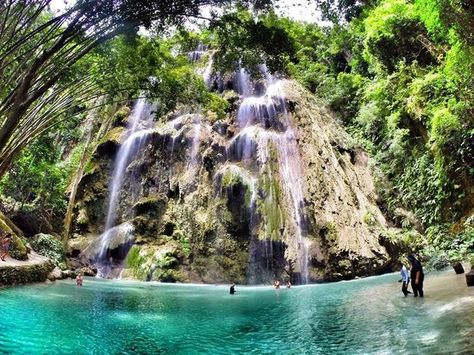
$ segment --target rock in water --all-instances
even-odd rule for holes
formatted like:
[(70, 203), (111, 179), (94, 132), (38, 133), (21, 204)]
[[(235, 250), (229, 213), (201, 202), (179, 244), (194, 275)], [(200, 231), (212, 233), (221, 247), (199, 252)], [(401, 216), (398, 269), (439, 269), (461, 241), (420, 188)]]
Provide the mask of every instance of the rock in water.
[(467, 287), (468, 286), (474, 286), (474, 269), (470, 269), (472, 270), (465, 274), (466, 278)]
[(459, 262), (453, 264), (453, 268), (456, 274), (463, 274), (465, 272), (463, 267), (461, 263)]
[(57, 266), (47, 275), (48, 280), (53, 281), (61, 279), (64, 279), (62, 270), (58, 267)]

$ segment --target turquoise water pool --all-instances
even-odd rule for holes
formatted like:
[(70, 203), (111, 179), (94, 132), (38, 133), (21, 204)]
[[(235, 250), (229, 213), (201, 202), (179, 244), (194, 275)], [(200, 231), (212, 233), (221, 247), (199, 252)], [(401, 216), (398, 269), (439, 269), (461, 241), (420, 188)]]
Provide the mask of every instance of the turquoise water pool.
[(236, 295), (229, 295), (227, 286), (177, 285), (86, 279), (83, 288), (77, 288), (71, 280), (4, 289), (0, 290), (0, 353), (39, 354), (71, 353), (78, 354), (192, 354), (196, 353), (225, 354), (249, 353), (260, 354), (387, 354), (397, 353), (430, 354), (447, 353), (472, 354), (474, 350), (474, 288), (466, 288), (464, 276), (447, 272), (426, 277), (425, 299), (402, 296), (398, 276), (393, 274), (356, 281), (306, 286), (275, 290), (270, 287), (250, 287), (238, 286)]

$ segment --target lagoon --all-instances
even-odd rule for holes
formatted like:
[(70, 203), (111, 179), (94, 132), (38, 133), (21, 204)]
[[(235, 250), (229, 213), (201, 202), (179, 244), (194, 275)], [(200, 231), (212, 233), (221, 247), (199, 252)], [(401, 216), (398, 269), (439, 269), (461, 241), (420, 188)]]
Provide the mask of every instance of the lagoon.
[(76, 287), (72, 280), (0, 289), (0, 353), (31, 354), (71, 353), (78, 354), (193, 354), (197, 353), (222, 354), (243, 353), (266, 354), (431, 354), (435, 353), (468, 354), (474, 352), (474, 288), (466, 287), (464, 275), (456, 275), (450, 271), (427, 275), (425, 282), (425, 298), (403, 297), (398, 280), (398, 273), (345, 282), (300, 286), (275, 290), (268, 286), (238, 286), (236, 295), (229, 295), (229, 286), (161, 284), (86, 278), (83, 288)]

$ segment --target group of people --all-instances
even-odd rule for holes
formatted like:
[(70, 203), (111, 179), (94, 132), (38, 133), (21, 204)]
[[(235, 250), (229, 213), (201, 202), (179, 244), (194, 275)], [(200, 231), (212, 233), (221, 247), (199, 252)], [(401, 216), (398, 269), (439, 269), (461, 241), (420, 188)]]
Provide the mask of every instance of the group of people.
[[(275, 289), (279, 289), (280, 287), (280, 281), (278, 280), (276, 280), (273, 282), (273, 286)], [(290, 280), (287, 280), (286, 283), (286, 288), (291, 288), (291, 284)]]
[(12, 239), (12, 235), (9, 233), (4, 234), (0, 235), (0, 258), (2, 261), (6, 261), (5, 258), (5, 257), (9, 255), (9, 251)]
[[(280, 281), (278, 279), (273, 282), (273, 287), (276, 289), (280, 289)], [(232, 295), (236, 293), (235, 287), (235, 283), (234, 283), (230, 286), (230, 291), (228, 292)], [(286, 283), (286, 288), (291, 288), (291, 284), (290, 280), (287, 280)]]
[(411, 293), (408, 289), (408, 284), (409, 286), (411, 280), (411, 286), (413, 291), (414, 297), (424, 297), (423, 286), (424, 276), (422, 264), (412, 255), (408, 255), (407, 258), (411, 265), (410, 273), (406, 266), (402, 263), (401, 271), (402, 279), (402, 293), (406, 296)]

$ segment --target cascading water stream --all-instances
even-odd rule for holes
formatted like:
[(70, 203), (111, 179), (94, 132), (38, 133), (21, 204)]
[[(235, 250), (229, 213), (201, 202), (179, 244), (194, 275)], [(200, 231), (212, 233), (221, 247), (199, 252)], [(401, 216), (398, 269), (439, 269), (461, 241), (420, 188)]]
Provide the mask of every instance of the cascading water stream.
[(144, 145), (149, 135), (154, 131), (150, 128), (153, 124), (152, 106), (147, 103), (145, 99), (139, 99), (135, 104), (128, 123), (127, 137), (117, 152), (115, 163), (109, 190), (109, 200), (105, 228), (98, 241), (98, 252), (96, 256), (95, 264), (98, 270), (98, 277), (108, 278), (115, 275), (111, 275), (113, 265), (111, 265), (110, 244), (113, 238), (119, 233), (124, 234), (126, 238), (130, 239), (130, 234), (133, 233), (133, 226), (128, 224), (116, 226), (117, 220), (117, 214), (120, 204), (120, 194), (127, 168), (131, 160)]
[[(243, 69), (239, 69), (236, 76), (236, 86), (243, 100), (238, 110), (237, 123), (241, 131), (232, 140), (228, 149), (228, 156), (245, 164), (249, 164), (256, 159), (260, 168), (260, 174), (266, 176), (269, 181), (277, 179), (282, 187), (288, 205), (290, 209), (293, 237), (289, 238), (291, 243), (290, 247), (296, 255), (301, 283), (308, 283), (308, 245), (305, 237), (306, 229), (304, 214), (304, 202), (302, 181), (303, 177), (299, 154), (294, 131), (291, 126), (291, 119), (286, 107), (286, 104), (280, 81), (274, 79), (268, 72), (265, 67), (261, 67), (262, 73), (267, 82), (265, 93), (261, 96), (249, 96), (255, 91), (252, 87), (250, 75)], [(275, 241), (268, 237), (264, 240), (258, 240), (256, 249), (264, 249), (253, 251), (262, 254), (267, 270), (271, 268), (272, 260), (275, 256)], [(266, 192), (266, 203), (274, 206), (278, 204), (277, 192), (271, 189)], [(279, 167), (276, 172), (269, 166), (275, 159)], [(251, 270), (251, 280), (259, 271)], [(252, 259), (250, 268), (257, 268), (252, 263), (257, 263)], [(272, 152), (276, 152), (276, 157)]]
[(198, 157), (200, 142), (200, 138), (202, 126), (201, 120), (199, 119), (198, 118), (198, 122), (194, 122), (193, 125), (194, 126), (193, 131), (193, 139), (191, 149), (190, 163), (193, 166), (197, 165), (198, 161), (197, 157)]
[(202, 56), (206, 54), (208, 50), (206, 46), (202, 43), (199, 43), (196, 49), (192, 51), (188, 52), (188, 58), (191, 62), (195, 62), (199, 60)]

